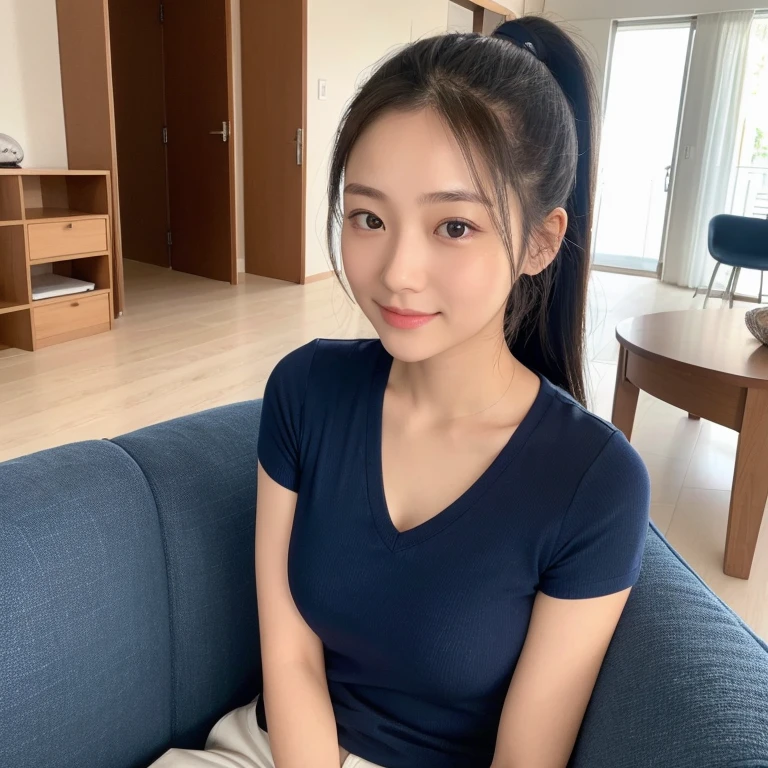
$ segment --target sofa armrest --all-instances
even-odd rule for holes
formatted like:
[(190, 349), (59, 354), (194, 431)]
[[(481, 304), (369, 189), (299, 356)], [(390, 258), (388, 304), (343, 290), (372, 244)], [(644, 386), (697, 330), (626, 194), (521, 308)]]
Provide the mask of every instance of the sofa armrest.
[(608, 652), (571, 761), (572, 768), (636, 768), (658, 766), (681, 768), (768, 767), (768, 648), (704, 584), (652, 526), (649, 533), (640, 580), (631, 595)]

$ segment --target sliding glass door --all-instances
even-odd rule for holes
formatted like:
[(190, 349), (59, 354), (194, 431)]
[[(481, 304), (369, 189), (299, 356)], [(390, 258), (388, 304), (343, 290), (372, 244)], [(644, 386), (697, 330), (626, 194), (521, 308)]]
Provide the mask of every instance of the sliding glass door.
[(733, 171), (730, 212), (736, 215), (763, 218), (768, 218), (768, 14), (759, 14), (753, 21), (751, 28), (740, 117), (739, 144), (736, 155), (736, 166)]
[[(732, 172), (728, 212), (736, 215), (759, 218), (768, 218), (768, 13), (756, 15), (751, 28), (740, 117), (739, 140)], [(758, 296), (763, 275), (753, 270), (743, 270), (740, 275), (737, 290), (740, 295)]]
[(694, 22), (684, 21), (618, 25), (615, 34), (599, 159), (597, 206), (593, 236), (593, 261), (595, 265), (625, 271), (657, 273), (665, 229), (674, 160)]

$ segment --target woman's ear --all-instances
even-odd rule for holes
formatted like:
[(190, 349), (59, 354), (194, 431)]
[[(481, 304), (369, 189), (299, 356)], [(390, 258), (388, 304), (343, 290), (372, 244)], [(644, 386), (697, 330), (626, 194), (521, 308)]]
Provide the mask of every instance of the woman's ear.
[(542, 272), (553, 262), (559, 251), (567, 229), (568, 219), (568, 213), (562, 208), (555, 208), (547, 217), (532, 238), (532, 242), (521, 273), (533, 276)]

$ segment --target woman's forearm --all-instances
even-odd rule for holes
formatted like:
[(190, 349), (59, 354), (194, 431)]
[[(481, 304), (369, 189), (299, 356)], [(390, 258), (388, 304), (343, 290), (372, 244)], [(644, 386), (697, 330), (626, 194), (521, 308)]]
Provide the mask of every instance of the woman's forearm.
[(265, 665), (265, 682), (264, 701), (268, 719), (270, 743), (276, 768), (339, 768), (340, 758), (336, 725), (325, 675), (308, 665), (292, 664), (279, 667)]

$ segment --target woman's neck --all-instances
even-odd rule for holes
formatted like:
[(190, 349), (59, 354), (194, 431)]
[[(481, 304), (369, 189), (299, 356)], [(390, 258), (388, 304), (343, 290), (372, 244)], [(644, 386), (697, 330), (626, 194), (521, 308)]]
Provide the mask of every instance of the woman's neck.
[(444, 422), (489, 413), (511, 396), (520, 365), (511, 354), (502, 336), (498, 334), (492, 336), (477, 337), (424, 361), (408, 363), (394, 359), (388, 387), (401, 399), (406, 402), (426, 420), (433, 422)]

